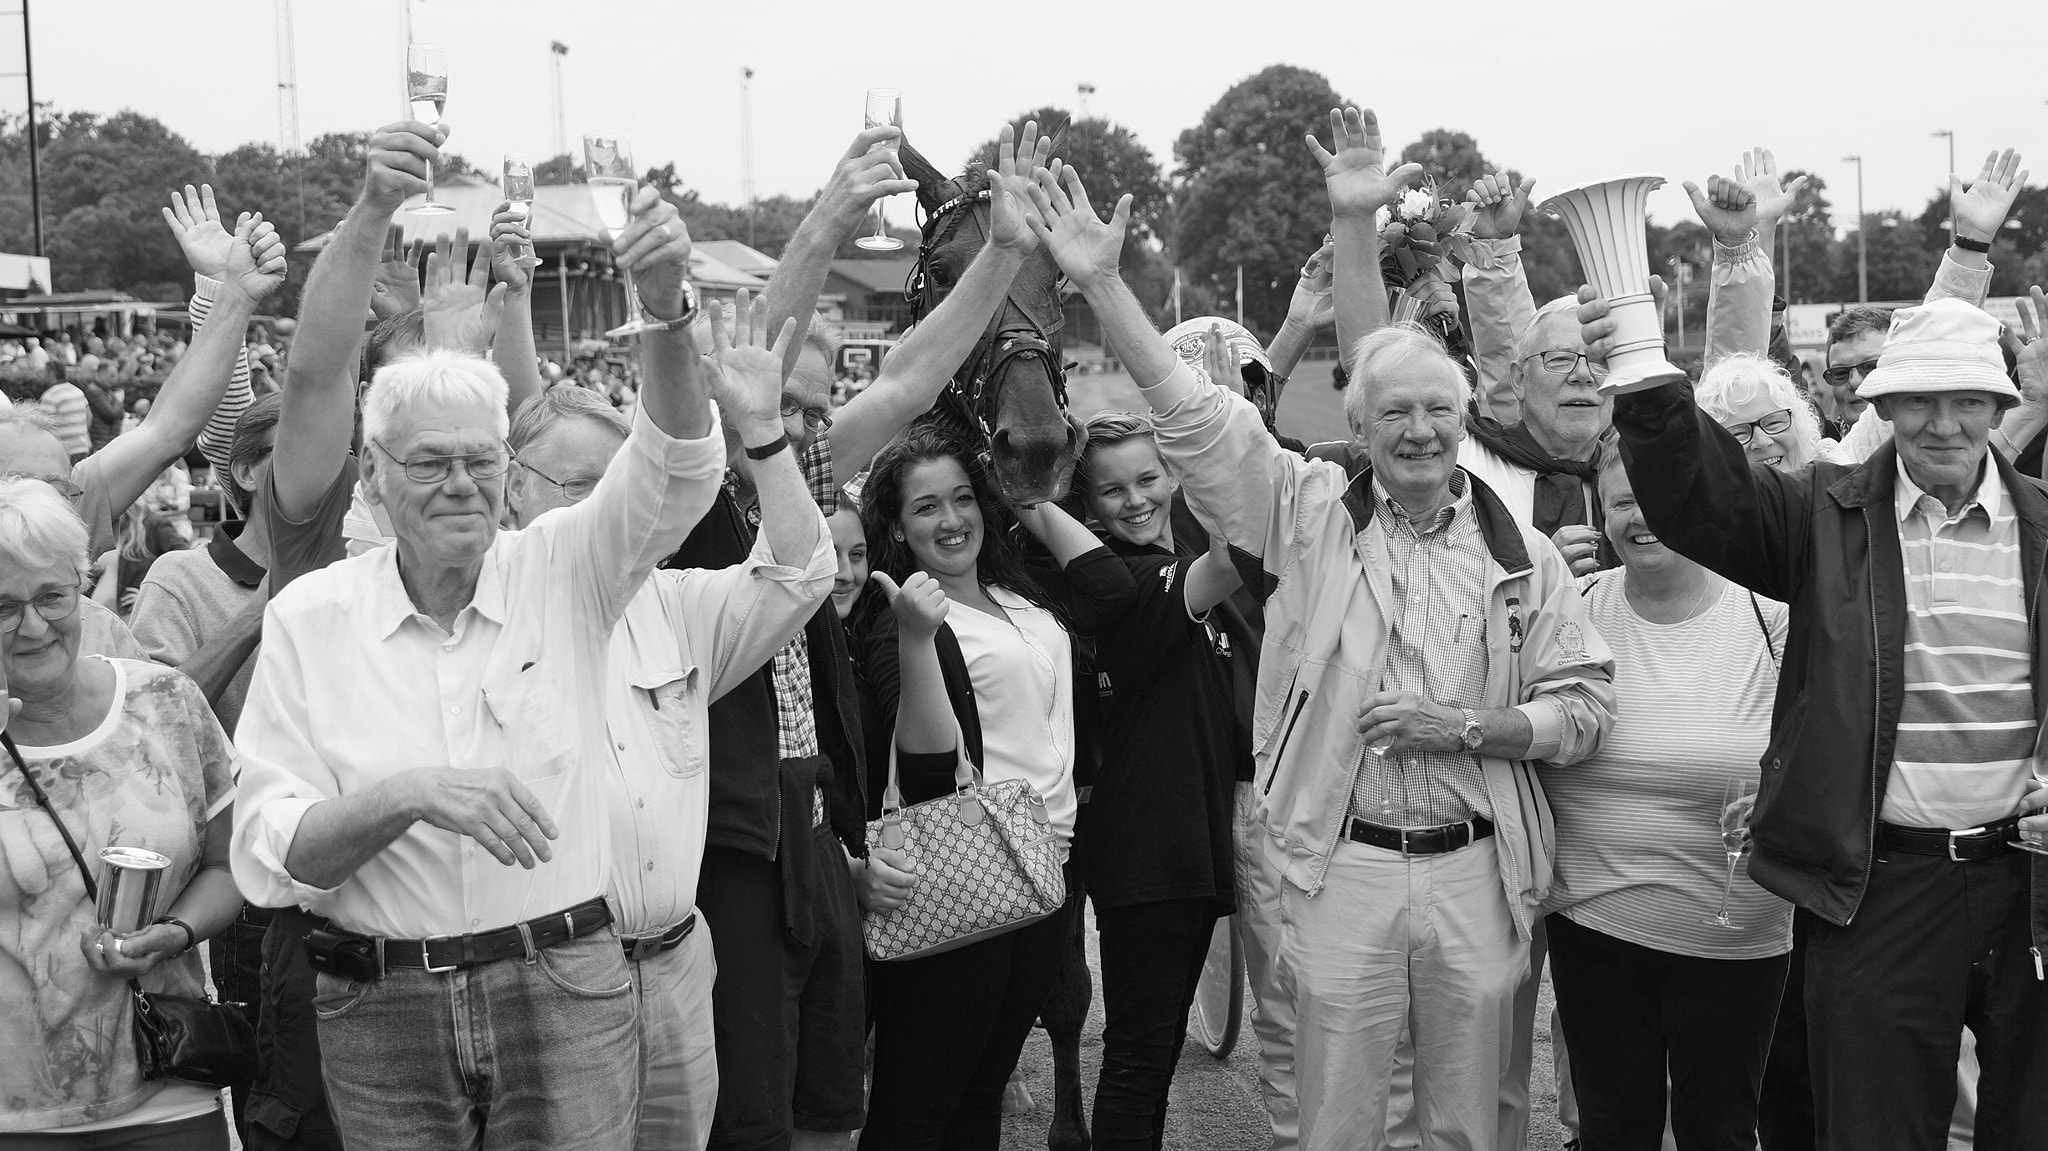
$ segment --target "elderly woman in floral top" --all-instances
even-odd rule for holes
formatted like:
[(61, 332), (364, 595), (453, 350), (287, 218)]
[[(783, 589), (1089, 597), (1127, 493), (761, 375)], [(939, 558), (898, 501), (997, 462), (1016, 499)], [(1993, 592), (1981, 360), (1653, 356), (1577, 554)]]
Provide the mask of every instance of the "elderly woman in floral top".
[[(66, 500), (39, 479), (0, 480), (0, 650), (5, 652), (7, 708), (21, 707), (5, 725), (23, 760), (0, 755), (0, 1052), (0, 1147), (73, 1148), (104, 1146), (167, 1151), (227, 1148), (218, 1091), (190, 1084), (142, 1079), (133, 1037), (128, 979), (150, 991), (202, 996), (204, 975), (194, 945), (228, 925), (242, 902), (226, 866), (235, 771), (232, 750), (196, 685), (174, 670), (131, 660), (81, 655), (79, 596), (87, 564), (88, 531)], [(100, 929), (81, 873), (56, 825), (60, 818), (89, 862), (110, 845), (147, 849), (171, 860), (157, 899), (158, 922), (122, 939)], [(47, 795), (53, 811), (40, 807), (23, 766)]]

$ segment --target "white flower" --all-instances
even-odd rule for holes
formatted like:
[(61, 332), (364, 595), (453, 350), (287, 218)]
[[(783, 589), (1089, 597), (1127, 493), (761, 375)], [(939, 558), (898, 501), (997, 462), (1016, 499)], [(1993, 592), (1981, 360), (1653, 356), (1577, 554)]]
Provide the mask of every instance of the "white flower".
[(1408, 189), (1402, 193), (1399, 203), (1400, 214), (1407, 221), (1419, 221), (1427, 219), (1433, 206), (1433, 201), (1429, 193), (1420, 189)]
[(1375, 231), (1384, 231), (1391, 221), (1392, 217), (1389, 207), (1383, 205), (1377, 209), (1375, 219)]

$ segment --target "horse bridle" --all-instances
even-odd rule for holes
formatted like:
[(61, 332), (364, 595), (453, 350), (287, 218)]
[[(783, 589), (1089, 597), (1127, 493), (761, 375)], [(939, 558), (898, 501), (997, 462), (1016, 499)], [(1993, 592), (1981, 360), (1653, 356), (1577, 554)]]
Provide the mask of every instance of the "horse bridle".
[[(1068, 408), (1065, 367), (1054, 353), (1052, 341), (1065, 325), (1063, 311), (1044, 329), (1006, 292), (1003, 306), (991, 317), (973, 353), (955, 374), (945, 393), (989, 445), (996, 429), (998, 395), (989, 385), (1011, 361), (1025, 356), (1039, 359), (1052, 383), (1056, 404), (1063, 413)], [(919, 252), (904, 291), (916, 321), (921, 322), (928, 313), (926, 291), (940, 224), (949, 214), (991, 200), (991, 191), (986, 189), (973, 193), (962, 193), (933, 210), (922, 224)], [(981, 231), (984, 246), (991, 240), (971, 210), (965, 218)], [(1005, 314), (1013, 308), (1023, 323), (1004, 324)]]

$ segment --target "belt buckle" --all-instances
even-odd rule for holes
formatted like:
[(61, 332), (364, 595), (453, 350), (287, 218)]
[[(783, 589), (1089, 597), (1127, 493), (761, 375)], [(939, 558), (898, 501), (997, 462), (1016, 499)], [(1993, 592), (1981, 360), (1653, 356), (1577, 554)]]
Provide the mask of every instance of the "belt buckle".
[(439, 941), (459, 940), (463, 936), (457, 935), (439, 935), (421, 940), (421, 950), (422, 964), (426, 973), (432, 974), (453, 973), (461, 968), (460, 962), (444, 966), (434, 966), (430, 956), (432, 943)]
[(1947, 852), (1951, 861), (1960, 862), (1967, 861), (1957, 854), (1957, 845), (1959, 837), (1982, 834), (1987, 830), (1981, 825), (1972, 828), (1948, 831)]
[(661, 951), (662, 937), (659, 933), (634, 937), (625, 941), (627, 959), (632, 962), (640, 962), (658, 955)]

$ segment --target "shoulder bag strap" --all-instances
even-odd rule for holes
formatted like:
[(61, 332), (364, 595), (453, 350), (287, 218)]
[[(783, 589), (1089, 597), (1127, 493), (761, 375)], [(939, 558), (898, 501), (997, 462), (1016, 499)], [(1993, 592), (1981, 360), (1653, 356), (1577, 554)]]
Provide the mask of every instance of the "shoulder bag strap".
[(13, 762), (26, 779), (38, 804), (49, 814), (80, 871), (88, 898), (97, 904), (97, 885), (79, 847), (62, 819), (54, 809), (45, 791), (27, 765), (11, 735), (0, 730), (0, 740)]
[(1761, 611), (1759, 602), (1753, 590), (1749, 596), (1755, 618), (1760, 628), (1774, 667), (1779, 665), (1779, 656), (1770, 632), (1769, 626)]

